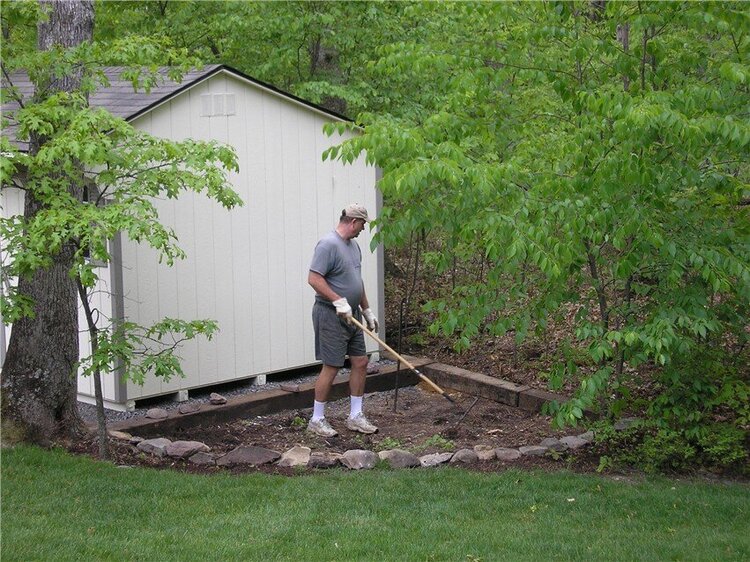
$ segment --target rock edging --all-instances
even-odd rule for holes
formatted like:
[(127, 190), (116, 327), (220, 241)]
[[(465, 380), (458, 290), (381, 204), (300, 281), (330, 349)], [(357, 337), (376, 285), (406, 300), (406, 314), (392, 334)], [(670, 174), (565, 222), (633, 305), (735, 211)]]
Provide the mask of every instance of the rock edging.
[(384, 450), (377, 453), (361, 449), (349, 450), (342, 454), (327, 452), (314, 452), (308, 447), (296, 446), (283, 453), (257, 446), (239, 446), (224, 455), (214, 455), (206, 444), (196, 441), (174, 441), (164, 438), (144, 439), (120, 432), (109, 432), (112, 437), (127, 441), (141, 452), (161, 457), (183, 458), (196, 465), (234, 466), (241, 465), (257, 466), (274, 463), (281, 467), (298, 467), (324, 469), (340, 466), (353, 470), (373, 469), (380, 461), (394, 469), (422, 467), (426, 468), (439, 466), (448, 463), (454, 465), (467, 465), (494, 460), (513, 462), (525, 456), (538, 456), (555, 455), (568, 451), (575, 451), (590, 444), (594, 438), (593, 432), (589, 431), (578, 435), (569, 435), (559, 439), (552, 437), (542, 440), (539, 444), (510, 448), (478, 444), (471, 449), (465, 448), (454, 452), (432, 453), (418, 457), (411, 452), (399, 449)]

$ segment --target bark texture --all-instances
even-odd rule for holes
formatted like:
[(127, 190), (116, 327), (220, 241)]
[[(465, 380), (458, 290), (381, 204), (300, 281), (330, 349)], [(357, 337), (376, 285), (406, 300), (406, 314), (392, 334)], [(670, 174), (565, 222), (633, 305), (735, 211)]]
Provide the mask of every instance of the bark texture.
[[(73, 436), (80, 433), (82, 426), (77, 410), (76, 363), (79, 357), (77, 290), (75, 281), (70, 275), (75, 249), (71, 243), (64, 245), (51, 266), (19, 279), (19, 291), (33, 299), (35, 315), (18, 321), (13, 325), (8, 350), (2, 371), (2, 419), (4, 440), (21, 440), (44, 444), (57, 437)], [(48, 18), (38, 24), (38, 50), (48, 50), (55, 46), (72, 47), (92, 39), (94, 19), (93, 1), (88, 0), (41, 0), (40, 5), (48, 11)], [(41, 78), (35, 86), (37, 100), (58, 91), (74, 91), (81, 85), (81, 71), (59, 78)], [(24, 213), (27, 219), (36, 215), (43, 205), (27, 190)], [(67, 188), (77, 199), (82, 200), (83, 186), (71, 181)], [(45, 138), (31, 137), (29, 150), (35, 154), (45, 142)]]

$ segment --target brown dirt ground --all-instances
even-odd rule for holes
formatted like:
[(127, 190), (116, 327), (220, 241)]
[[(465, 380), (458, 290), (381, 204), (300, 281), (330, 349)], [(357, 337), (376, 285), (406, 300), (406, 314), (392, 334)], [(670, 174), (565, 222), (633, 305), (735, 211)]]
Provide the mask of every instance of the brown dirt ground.
[[(296, 445), (309, 446), (313, 451), (344, 452), (351, 449), (381, 450), (399, 448), (410, 450), (418, 455), (472, 447), (478, 444), (512, 448), (536, 444), (546, 437), (579, 433), (583, 430), (553, 431), (548, 418), (491, 401), (457, 393), (452, 394), (455, 400), (454, 405), (441, 396), (418, 387), (399, 388), (396, 412), (393, 391), (367, 394), (365, 398), (365, 410), (370, 420), (381, 428), (377, 434), (363, 435), (348, 430), (345, 426), (350, 400), (344, 399), (329, 403), (326, 416), (340, 435), (327, 439), (306, 432), (305, 427), (312, 409), (286, 411), (271, 415), (250, 417), (219, 425), (208, 425), (181, 430), (162, 436), (174, 440), (196, 440), (206, 443), (214, 454), (224, 454), (241, 445), (266, 447), (281, 453)], [(112, 440), (112, 460), (119, 465), (175, 469), (192, 473), (241, 472), (266, 472), (292, 475), (301, 472), (274, 466), (221, 468), (196, 466), (186, 460), (157, 457), (145, 454), (125, 442)], [(513, 462), (489, 461), (479, 463), (472, 468), (482, 471), (501, 471), (510, 468), (569, 468), (588, 472), (596, 468), (596, 457), (591, 450), (574, 454), (564, 454), (557, 458), (523, 458)], [(69, 446), (73, 452), (93, 456), (97, 454), (97, 441), (93, 437)]]

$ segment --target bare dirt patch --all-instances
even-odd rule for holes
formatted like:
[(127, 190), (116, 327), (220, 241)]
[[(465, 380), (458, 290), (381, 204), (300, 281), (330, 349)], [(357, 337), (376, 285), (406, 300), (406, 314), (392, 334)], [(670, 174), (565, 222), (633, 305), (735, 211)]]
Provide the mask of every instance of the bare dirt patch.
[[(418, 455), (472, 448), (477, 444), (512, 448), (537, 444), (546, 437), (580, 433), (574, 430), (564, 432), (551, 430), (549, 418), (491, 401), (457, 393), (452, 394), (456, 403), (451, 403), (441, 396), (418, 387), (400, 388), (395, 412), (393, 391), (368, 394), (365, 398), (365, 411), (369, 419), (381, 428), (377, 434), (364, 435), (348, 430), (344, 425), (350, 409), (348, 398), (329, 403), (326, 416), (340, 435), (326, 439), (307, 432), (306, 425), (312, 409), (291, 410), (265, 416), (250, 416), (227, 423), (174, 430), (161, 436), (173, 440), (196, 440), (206, 443), (214, 454), (222, 455), (241, 445), (265, 447), (282, 453), (298, 444), (309, 447), (314, 451), (342, 453), (351, 449), (365, 449), (375, 451), (397, 448), (409, 450)], [(186, 460), (158, 457), (143, 453), (126, 442), (113, 440), (113, 459), (118, 465), (166, 468), (203, 473), (226, 472), (225, 468), (196, 466)], [(575, 457), (565, 454), (555, 459), (526, 457), (514, 462), (487, 461), (475, 465), (476, 469), (485, 471), (504, 470), (510, 467), (570, 467), (591, 470), (591, 461), (586, 454), (578, 452)], [(267, 465), (259, 467), (232, 467), (231, 472), (268, 472), (284, 474), (297, 474), (301, 472)], [(74, 452), (96, 456), (96, 439), (92, 438), (70, 446)]]

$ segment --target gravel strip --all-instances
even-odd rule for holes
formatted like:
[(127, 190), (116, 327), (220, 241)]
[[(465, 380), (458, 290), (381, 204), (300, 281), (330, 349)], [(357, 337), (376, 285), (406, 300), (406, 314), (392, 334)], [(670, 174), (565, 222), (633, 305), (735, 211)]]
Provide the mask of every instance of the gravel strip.
[[(317, 377), (320, 370), (316, 368), (308, 373), (293, 377), (281, 375), (268, 375), (266, 385), (254, 385), (252, 379), (235, 383), (228, 383), (212, 387), (196, 389), (189, 392), (189, 399), (184, 402), (176, 402), (171, 395), (145, 400), (139, 403), (134, 411), (118, 411), (105, 408), (105, 416), (108, 422), (112, 422), (143, 417), (150, 408), (161, 408), (168, 411), (177, 409), (180, 405), (188, 403), (207, 404), (211, 393), (216, 392), (228, 399), (249, 394), (277, 389), (283, 384), (302, 384), (313, 382)], [(85, 422), (96, 422), (96, 407), (92, 404), (88, 404), (78, 401), (78, 410), (81, 417)], [(395, 361), (385, 360), (371, 362), (369, 366), (375, 365), (379, 367), (395, 364)], [(348, 374), (350, 369), (341, 369), (339, 374)]]

